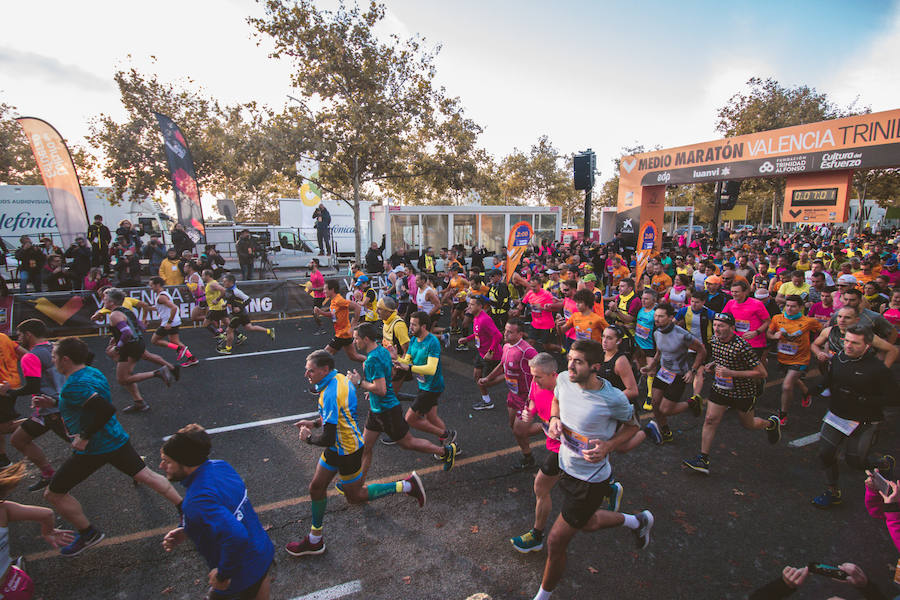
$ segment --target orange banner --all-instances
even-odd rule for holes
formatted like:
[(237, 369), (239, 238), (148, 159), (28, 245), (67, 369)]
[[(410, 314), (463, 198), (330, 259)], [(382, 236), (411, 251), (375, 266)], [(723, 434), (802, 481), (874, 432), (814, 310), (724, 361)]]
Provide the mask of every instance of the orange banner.
[(533, 235), (533, 230), (531, 225), (525, 221), (521, 221), (511, 226), (508, 240), (507, 249), (506, 274), (507, 281), (511, 281), (513, 275), (524, 254)]
[(641, 278), (651, 257), (655, 254), (657, 237), (659, 236), (659, 229), (653, 221), (648, 221), (642, 226), (638, 240), (638, 244), (636, 256), (636, 261), (635, 284), (636, 288), (641, 288)]
[(62, 241), (62, 247), (66, 248), (72, 244), (77, 236), (86, 235), (88, 220), (85, 203), (72, 158), (60, 134), (48, 123), (40, 119), (29, 117), (16, 119), (27, 136), (40, 170), (51, 204)]

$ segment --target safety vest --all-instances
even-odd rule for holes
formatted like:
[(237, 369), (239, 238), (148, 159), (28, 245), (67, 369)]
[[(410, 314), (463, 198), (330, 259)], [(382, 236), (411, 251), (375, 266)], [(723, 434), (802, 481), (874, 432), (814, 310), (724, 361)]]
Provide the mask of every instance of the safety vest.
[[(623, 313), (628, 313), (628, 306), (630, 302), (635, 296), (635, 292), (633, 289), (632, 292), (625, 296), (619, 295), (618, 306), (618, 310)], [(629, 331), (633, 333), (635, 328), (635, 324), (636, 323), (633, 322), (625, 324)]]
[(429, 273), (435, 273), (434, 257), (426, 254), (424, 258), (425, 260), (425, 271)]

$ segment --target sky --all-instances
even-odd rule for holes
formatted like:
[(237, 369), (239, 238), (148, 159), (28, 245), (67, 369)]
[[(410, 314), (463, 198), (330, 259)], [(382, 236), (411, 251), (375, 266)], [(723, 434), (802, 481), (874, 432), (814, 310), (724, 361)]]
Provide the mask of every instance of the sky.
[[(900, 2), (872, 1), (717, 2), (644, 0), (640, 2), (500, 0), (387, 0), (387, 18), (378, 26), (381, 34), (422, 35), (428, 44), (442, 46), (437, 61), (437, 79), (450, 95), (460, 97), (468, 115), (485, 128), (480, 144), (499, 159), (516, 148), (527, 151), (543, 134), (564, 154), (593, 148), (603, 181), (612, 175), (613, 161), (625, 146), (668, 147), (721, 138), (715, 130), (716, 111), (753, 76), (775, 79), (785, 86), (810, 85), (842, 106), (855, 102), (877, 111), (898, 108), (900, 72), (894, 64), (900, 52)], [(125, 117), (112, 77), (117, 68), (133, 66), (144, 72), (156, 72), (163, 81), (199, 86), (224, 103), (254, 100), (280, 109), (289, 100), (291, 64), (268, 58), (269, 40), (255, 38), (245, 18), (262, 14), (260, 5), (250, 0), (157, 0), (152, 3), (47, 0), (43, 2), (8, 0), (3, 3), (6, 26), (0, 42), (0, 101), (16, 106), (19, 114), (40, 117), (54, 125), (70, 142), (84, 144), (91, 119), (104, 112), (121, 121)], [(334, 7), (333, 0), (322, 0), (321, 7)]]

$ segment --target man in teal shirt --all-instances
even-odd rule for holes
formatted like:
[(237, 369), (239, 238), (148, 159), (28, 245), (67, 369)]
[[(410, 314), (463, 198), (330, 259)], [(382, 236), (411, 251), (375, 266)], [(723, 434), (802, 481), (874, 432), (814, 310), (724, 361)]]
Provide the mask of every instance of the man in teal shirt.
[(392, 386), (392, 361), (390, 352), (380, 344), (381, 330), (372, 323), (364, 323), (355, 328), (353, 340), (355, 349), (366, 357), (363, 367), (363, 376), (355, 370), (348, 371), (348, 377), (358, 391), (366, 392), (369, 400), (370, 410), (363, 433), (364, 443), (364, 451), (362, 461), (363, 478), (366, 477), (372, 456), (372, 449), (382, 432), (403, 448), (424, 453), (436, 454), (442, 457), (445, 471), (452, 468), (456, 453), (456, 444), (450, 444), (440, 447), (424, 439), (412, 436)]

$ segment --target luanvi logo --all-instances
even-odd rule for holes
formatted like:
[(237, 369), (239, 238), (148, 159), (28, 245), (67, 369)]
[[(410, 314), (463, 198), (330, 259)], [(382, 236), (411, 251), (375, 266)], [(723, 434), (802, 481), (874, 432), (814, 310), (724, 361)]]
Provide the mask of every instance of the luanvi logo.
[(632, 171), (635, 166), (637, 162), (637, 159), (633, 159), (629, 162), (630, 161), (622, 161), (622, 165), (628, 174)]

